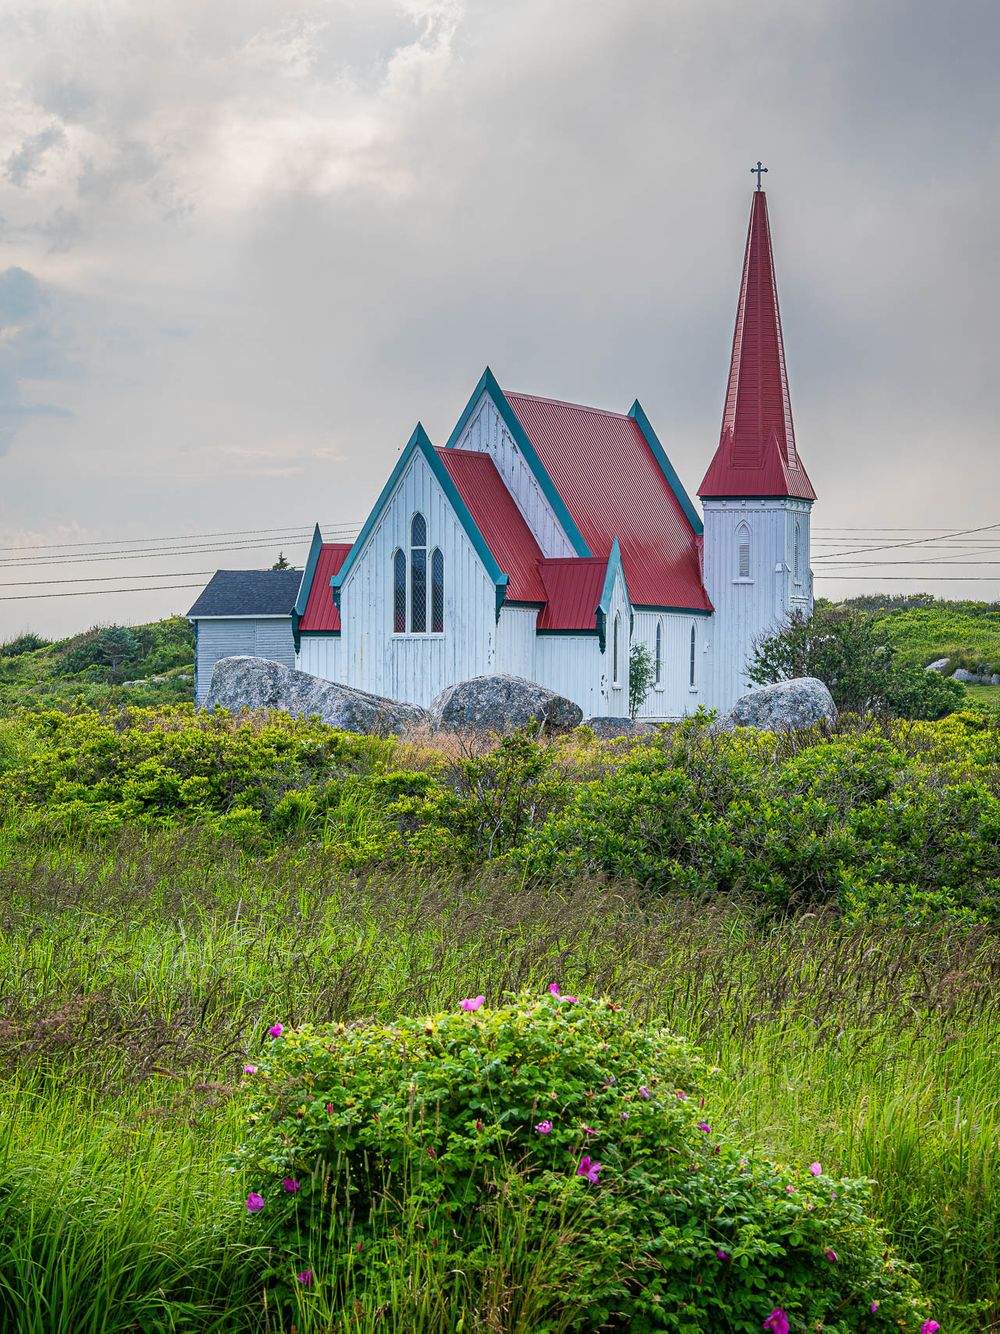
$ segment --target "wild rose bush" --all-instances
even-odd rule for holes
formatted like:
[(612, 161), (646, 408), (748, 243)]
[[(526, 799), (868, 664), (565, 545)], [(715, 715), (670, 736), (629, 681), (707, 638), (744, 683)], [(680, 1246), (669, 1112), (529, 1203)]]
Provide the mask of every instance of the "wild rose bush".
[(515, 1248), (533, 1258), (531, 1328), (736, 1331), (784, 1328), (801, 1331), (919, 1330), (928, 1317), (913, 1279), (867, 1214), (867, 1183), (829, 1178), (818, 1163), (783, 1166), (739, 1150), (713, 1119), (710, 1070), (688, 1043), (657, 1026), (636, 1026), (611, 1001), (563, 996), (554, 984), (548, 995), (520, 995), (494, 1009), (472, 996), (449, 1012), (385, 1023), (280, 1030), (247, 1075), (250, 1130), (237, 1159), (248, 1191), (241, 1212), (255, 1242), (270, 1243), (277, 1304), (324, 1301), (330, 1311), (389, 1271), (405, 1237), (433, 1259), (436, 1283), (491, 1286), (492, 1271)]

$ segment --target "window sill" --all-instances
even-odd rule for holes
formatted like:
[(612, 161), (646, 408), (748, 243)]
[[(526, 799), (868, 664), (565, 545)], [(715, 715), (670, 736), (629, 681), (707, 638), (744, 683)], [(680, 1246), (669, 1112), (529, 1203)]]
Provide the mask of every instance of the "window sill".
[(754, 578), (749, 578), (737, 577), (732, 580), (733, 584), (751, 585), (755, 583)]
[(700, 688), (696, 686), (688, 686), (688, 693), (695, 694), (699, 693)]
[(393, 641), (412, 640), (416, 641), (435, 640), (441, 640), (446, 637), (445, 632), (393, 632), (392, 637)]

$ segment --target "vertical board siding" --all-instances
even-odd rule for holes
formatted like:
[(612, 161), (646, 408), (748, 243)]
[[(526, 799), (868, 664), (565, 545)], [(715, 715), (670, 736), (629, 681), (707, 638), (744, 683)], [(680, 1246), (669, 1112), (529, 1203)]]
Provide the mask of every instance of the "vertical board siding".
[[(708, 628), (711, 636), (708, 704), (726, 710), (751, 686), (746, 669), (756, 639), (779, 628), (796, 609), (810, 616), (812, 609), (810, 566), (810, 502), (796, 499), (705, 501), (704, 583), (716, 610)], [(739, 579), (739, 528), (744, 524), (750, 528), (750, 579)], [(794, 578), (794, 532), (796, 520), (802, 529), (801, 577), (797, 584)]]
[(295, 657), (290, 618), (235, 618), (198, 619), (197, 627), (195, 704), (202, 707), (209, 692), (213, 668), (220, 659), (231, 656), (252, 656), (280, 662), (289, 667), (295, 667)]
[(488, 394), (485, 392), (454, 447), (489, 454), (546, 558), (571, 557), (577, 554), (556, 517), (538, 482)]
[(537, 609), (505, 605), (501, 610), (497, 633), (497, 643), (493, 670), (520, 676), (534, 681)]
[[(633, 642), (645, 644), (655, 664), (655, 626), (660, 623), (663, 629), (661, 686), (653, 685), (637, 716), (644, 721), (657, 722), (678, 719), (696, 711), (707, 699), (708, 694), (706, 645), (708, 624), (712, 618), (696, 617), (683, 613), (636, 610), (633, 631)], [(696, 631), (696, 683), (693, 692), (689, 685), (690, 630), (693, 624)]]
[(597, 635), (542, 634), (537, 636), (535, 650), (535, 680), (572, 700), (580, 706), (586, 718), (606, 713), (603, 685), (605, 656), (600, 653), (599, 643)]
[[(301, 637), (299, 660), (302, 669), (379, 695), (427, 706), (446, 685), (496, 670), (498, 635), (495, 588), (425, 458), (415, 453), (344, 582), (341, 592), (341, 637)], [(444, 558), (444, 634), (393, 634), (392, 556), (398, 547), (409, 557), (411, 519), (419, 511), (427, 522), (427, 549), (441, 548)]]

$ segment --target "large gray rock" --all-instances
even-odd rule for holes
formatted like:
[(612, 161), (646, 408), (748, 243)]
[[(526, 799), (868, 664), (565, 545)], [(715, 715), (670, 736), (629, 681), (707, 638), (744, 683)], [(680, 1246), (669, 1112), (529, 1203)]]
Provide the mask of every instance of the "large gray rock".
[(222, 708), (231, 711), (272, 709), (284, 711), (294, 716), (319, 716), (327, 725), (358, 733), (375, 734), (400, 733), (427, 720), (427, 711), (418, 706), (380, 697), (292, 669), (278, 662), (247, 656), (234, 656), (218, 660), (214, 667), (206, 705), (208, 709)]
[(534, 723), (540, 724), (547, 730), (574, 729), (582, 720), (582, 710), (572, 701), (541, 685), (513, 675), (500, 673), (477, 677), (446, 687), (433, 701), (430, 708), (430, 722), (436, 728), (455, 730), (466, 729), (493, 732), (505, 732)]
[(654, 726), (648, 723), (637, 721), (627, 717), (597, 716), (585, 719), (583, 725), (593, 731), (599, 739), (614, 739), (622, 737), (633, 737), (641, 735), (648, 735), (656, 730)]
[(935, 660), (926, 666), (925, 670), (940, 673), (944, 673), (949, 663), (950, 659), (946, 657)]
[(770, 731), (784, 731), (804, 729), (820, 724), (834, 722), (837, 717), (836, 707), (827, 686), (817, 678), (802, 677), (755, 688), (738, 699), (732, 709), (714, 725), (717, 730), (731, 730), (737, 727), (752, 727)]

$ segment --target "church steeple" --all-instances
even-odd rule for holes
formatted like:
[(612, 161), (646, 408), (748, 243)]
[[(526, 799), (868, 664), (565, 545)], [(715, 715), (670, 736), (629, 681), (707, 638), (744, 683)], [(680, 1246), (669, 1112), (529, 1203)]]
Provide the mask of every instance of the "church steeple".
[(780, 321), (765, 192), (761, 189), (759, 184), (753, 195), (720, 443), (698, 493), (703, 498), (741, 498), (786, 497), (812, 501), (816, 496), (796, 449)]

